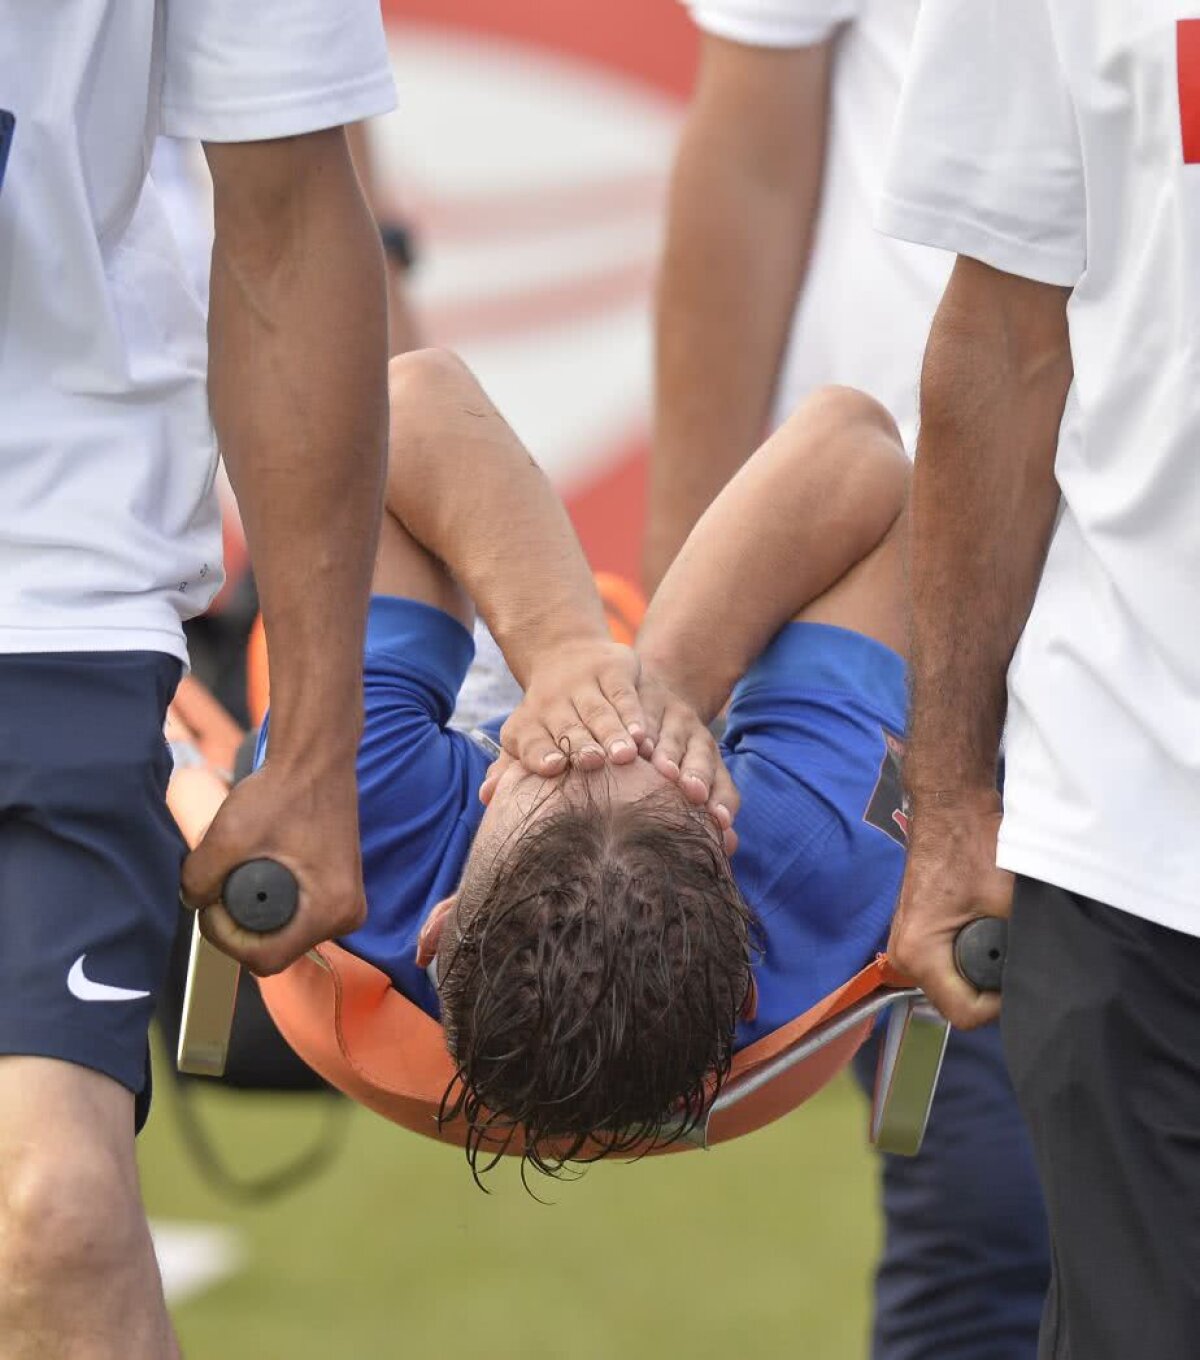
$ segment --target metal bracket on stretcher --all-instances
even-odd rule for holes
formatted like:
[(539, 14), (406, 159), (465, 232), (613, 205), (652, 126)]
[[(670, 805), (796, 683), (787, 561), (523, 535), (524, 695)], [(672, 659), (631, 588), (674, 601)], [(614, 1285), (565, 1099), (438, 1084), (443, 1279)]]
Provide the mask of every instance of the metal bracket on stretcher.
[(770, 1061), (744, 1076), (730, 1079), (710, 1106), (705, 1118), (685, 1136), (698, 1147), (707, 1148), (713, 1121), (865, 1022), (887, 1013), (887, 1028), (880, 1054), (870, 1125), (871, 1139), (882, 1151), (914, 1156), (920, 1149), (939, 1075), (948, 1035), (948, 1025), (927, 1003), (919, 988), (897, 988), (878, 992), (847, 1008)]
[[(189, 847), (199, 842), (228, 794), (244, 736), (235, 722), (193, 677), (184, 677), (167, 715), (164, 732), (174, 763), (167, 802)], [(201, 936), (198, 914), (193, 924), (177, 1056), (177, 1068), (187, 1074), (219, 1077), (224, 1074), (241, 970), (240, 965)], [(285, 925), (297, 907), (297, 886), (289, 871), (271, 861), (257, 860), (237, 867), (224, 882), (221, 900), (242, 927), (262, 932)]]
[[(770, 1038), (761, 1060), (745, 1049), (704, 1119), (680, 1141), (704, 1149), (792, 1109), (783, 1098), (806, 1062), (830, 1067), (813, 1088), (829, 1078), (831, 1058), (845, 1063), (873, 1021), (887, 1014), (871, 1115), (871, 1140), (884, 1151), (911, 1156), (919, 1151), (936, 1089), (948, 1037), (948, 1026), (919, 991), (881, 963), (870, 971), (876, 982), (867, 990), (857, 986), (863, 975), (815, 1009), (814, 1023), (787, 1042), (786, 1030)], [(199, 839), (229, 791), (229, 782), (219, 771), (232, 769), (241, 735), (234, 723), (195, 681), (183, 683), (168, 720), (167, 735), (177, 763), (167, 800), (190, 844)], [(194, 928), (178, 1054), (180, 1071), (218, 1077), (224, 1072), (240, 970), (240, 966), (205, 941)], [(257, 860), (231, 874), (222, 895), (226, 906), (247, 929), (268, 930), (285, 923), (295, 909), (295, 881), (280, 865)], [(1006, 922), (986, 917), (963, 928), (955, 944), (959, 971), (982, 990), (999, 990), (1006, 942)], [(309, 957), (331, 976), (335, 993), (341, 986), (332, 947), (329, 960), (318, 951)], [(300, 1053), (320, 1070), (312, 1054)], [(366, 965), (346, 961), (360, 972)], [(428, 1132), (420, 1122), (409, 1126)]]
[[(706, 1147), (713, 1121), (863, 1023), (886, 1014), (886, 1027), (879, 1055), (870, 1121), (870, 1139), (881, 1151), (914, 1157), (920, 1150), (937, 1086), (949, 1036), (949, 1023), (932, 1007), (919, 987), (899, 987), (881, 990), (844, 1009), (754, 1071), (728, 1081), (710, 1107), (704, 1120), (687, 1137), (698, 1146)], [(982, 918), (961, 929), (955, 943), (955, 958), (960, 973), (982, 990), (1000, 990), (1007, 939), (1007, 923), (996, 918)]]

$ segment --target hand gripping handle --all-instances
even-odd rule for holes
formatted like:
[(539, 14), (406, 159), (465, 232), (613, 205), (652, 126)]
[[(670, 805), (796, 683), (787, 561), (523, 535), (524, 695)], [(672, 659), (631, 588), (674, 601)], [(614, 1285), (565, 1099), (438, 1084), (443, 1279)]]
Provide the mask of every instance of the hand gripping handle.
[(958, 931), (954, 944), (955, 963), (961, 975), (981, 991), (1000, 991), (1007, 951), (1008, 933), (1008, 922), (1000, 917), (980, 917)]
[(292, 920), (298, 907), (299, 887), (294, 875), (283, 865), (272, 859), (260, 858), (243, 863), (229, 874), (223, 887), (222, 900), (231, 917), (244, 929), (260, 934), (269, 933), (282, 929)]

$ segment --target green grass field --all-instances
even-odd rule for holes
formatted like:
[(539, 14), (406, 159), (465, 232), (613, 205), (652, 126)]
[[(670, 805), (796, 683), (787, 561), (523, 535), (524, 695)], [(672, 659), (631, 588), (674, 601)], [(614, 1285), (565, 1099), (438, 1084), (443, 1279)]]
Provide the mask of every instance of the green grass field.
[[(513, 1164), (500, 1167), (485, 1195), (474, 1186), (461, 1156), (355, 1109), (345, 1152), (331, 1172), (280, 1202), (261, 1208), (231, 1208), (206, 1188), (182, 1149), (167, 1080), (158, 1080), (155, 1113), (139, 1146), (147, 1201), (152, 1216), (229, 1223), (245, 1236), (250, 1258), (243, 1272), (178, 1308), (176, 1317), (187, 1360), (360, 1360), (428, 1355), (531, 1360), (773, 1360), (856, 1360), (865, 1354), (869, 1273), (878, 1235), (874, 1160), (864, 1143), (864, 1102), (846, 1078), (794, 1116), (733, 1146), (630, 1165), (598, 1166), (574, 1184), (543, 1184), (551, 1205), (537, 1204), (523, 1192)], [(205, 1089), (198, 1102), (220, 1145), (242, 1169), (260, 1169), (309, 1138), (321, 1118), (312, 1100), (252, 1097)]]

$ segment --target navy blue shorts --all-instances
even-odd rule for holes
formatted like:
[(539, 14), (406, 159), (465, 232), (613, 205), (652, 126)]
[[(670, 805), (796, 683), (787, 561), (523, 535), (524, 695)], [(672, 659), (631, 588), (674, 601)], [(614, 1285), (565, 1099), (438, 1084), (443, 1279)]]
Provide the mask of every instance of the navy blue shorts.
[(179, 873), (185, 847), (164, 802), (172, 762), (161, 731), (164, 715), (181, 673), (178, 660), (153, 652), (103, 653), (9, 654), (0, 656), (0, 1054), (53, 1057), (105, 1073), (138, 1095), (138, 1127), (144, 1121), (149, 1099), (148, 1029), (165, 971), (177, 920)]

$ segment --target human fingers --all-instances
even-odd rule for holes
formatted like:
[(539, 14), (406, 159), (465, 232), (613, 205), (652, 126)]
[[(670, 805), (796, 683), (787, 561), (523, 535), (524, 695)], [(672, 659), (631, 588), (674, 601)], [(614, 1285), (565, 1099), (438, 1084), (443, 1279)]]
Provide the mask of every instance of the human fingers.
[[(598, 684), (587, 686), (572, 697), (579, 727), (583, 729), (584, 736), (581, 746), (572, 745), (572, 752), (581, 754), (590, 747), (597, 746), (616, 764), (630, 763), (637, 758), (639, 741), (645, 733), (644, 720), (638, 703), (637, 737), (630, 731), (617, 708)], [(577, 730), (573, 736), (578, 739)]]
[(635, 684), (624, 667), (612, 667), (600, 675), (600, 687), (604, 697), (611, 706), (622, 724), (635, 750), (647, 739), (653, 741), (657, 731), (650, 706), (644, 702)]
[(670, 705), (664, 710), (658, 738), (650, 755), (651, 762), (658, 771), (673, 782), (679, 781), (690, 738), (694, 729), (695, 720), (688, 710), (679, 705)]
[[(318, 942), (355, 930), (365, 917), (357, 820), (357, 804), (352, 765), (341, 778), (326, 776), (310, 783), (294, 778), (272, 778), (264, 769), (239, 784), (224, 802), (204, 836), (181, 868), (181, 901), (200, 910), (201, 931), (220, 948), (261, 974), (279, 971)], [(230, 914), (221, 898), (228, 875), (242, 864), (255, 859), (273, 859), (294, 876), (299, 890), (296, 914), (282, 929), (265, 934), (243, 928)]]
[(954, 960), (953, 937), (942, 935), (910, 936), (901, 931), (889, 946), (889, 956), (893, 964), (917, 983), (933, 1006), (956, 1028), (968, 1030), (996, 1021), (1001, 1011), (1001, 995), (997, 992), (982, 992), (959, 973)]
[[(562, 773), (568, 768), (569, 750), (560, 748), (553, 726), (554, 718), (539, 715), (535, 717), (519, 709), (505, 721), (500, 731), (500, 743), (505, 753), (520, 763), (531, 773), (552, 777)], [(568, 708), (556, 722), (565, 728), (574, 712)]]
[(499, 783), (504, 773), (516, 763), (507, 753), (503, 753), (495, 759), (487, 769), (479, 790), (480, 801), (486, 806), (490, 804)]
[(720, 748), (717, 746), (718, 756), (709, 802), (709, 808), (716, 816), (723, 808), (729, 819), (730, 825), (736, 820), (740, 807), (740, 795), (724, 760), (720, 755)]
[(710, 733), (697, 720), (689, 735), (680, 768), (680, 787), (688, 801), (696, 805), (707, 805), (720, 762), (719, 751)]
[(1011, 894), (1011, 877), (984, 858), (975, 863), (960, 839), (956, 845), (944, 840), (931, 851), (919, 842), (911, 851), (888, 944), (888, 954), (895, 966), (915, 980), (938, 1010), (957, 1027), (971, 1029), (995, 1019), (1000, 1011), (1000, 994), (980, 991), (957, 971), (953, 945), (960, 930), (980, 916), (1007, 915)]
[(739, 841), (738, 835), (733, 827), (731, 815), (728, 808), (722, 804), (715, 804), (710, 800), (708, 810), (720, 832), (723, 846), (727, 855), (731, 856), (736, 851)]
[(478, 791), (479, 800), (486, 808), (492, 800), (500, 779), (500, 773), (496, 769), (496, 762), (487, 771)]
[(278, 931), (259, 933), (245, 928), (232, 917), (223, 903), (218, 902), (202, 909), (198, 916), (200, 931), (208, 941), (259, 976), (270, 976), (282, 971), (315, 946), (335, 936), (350, 933), (365, 918), (365, 901), (350, 899), (335, 922), (326, 911), (317, 910), (302, 892), (301, 906), (292, 922)]

